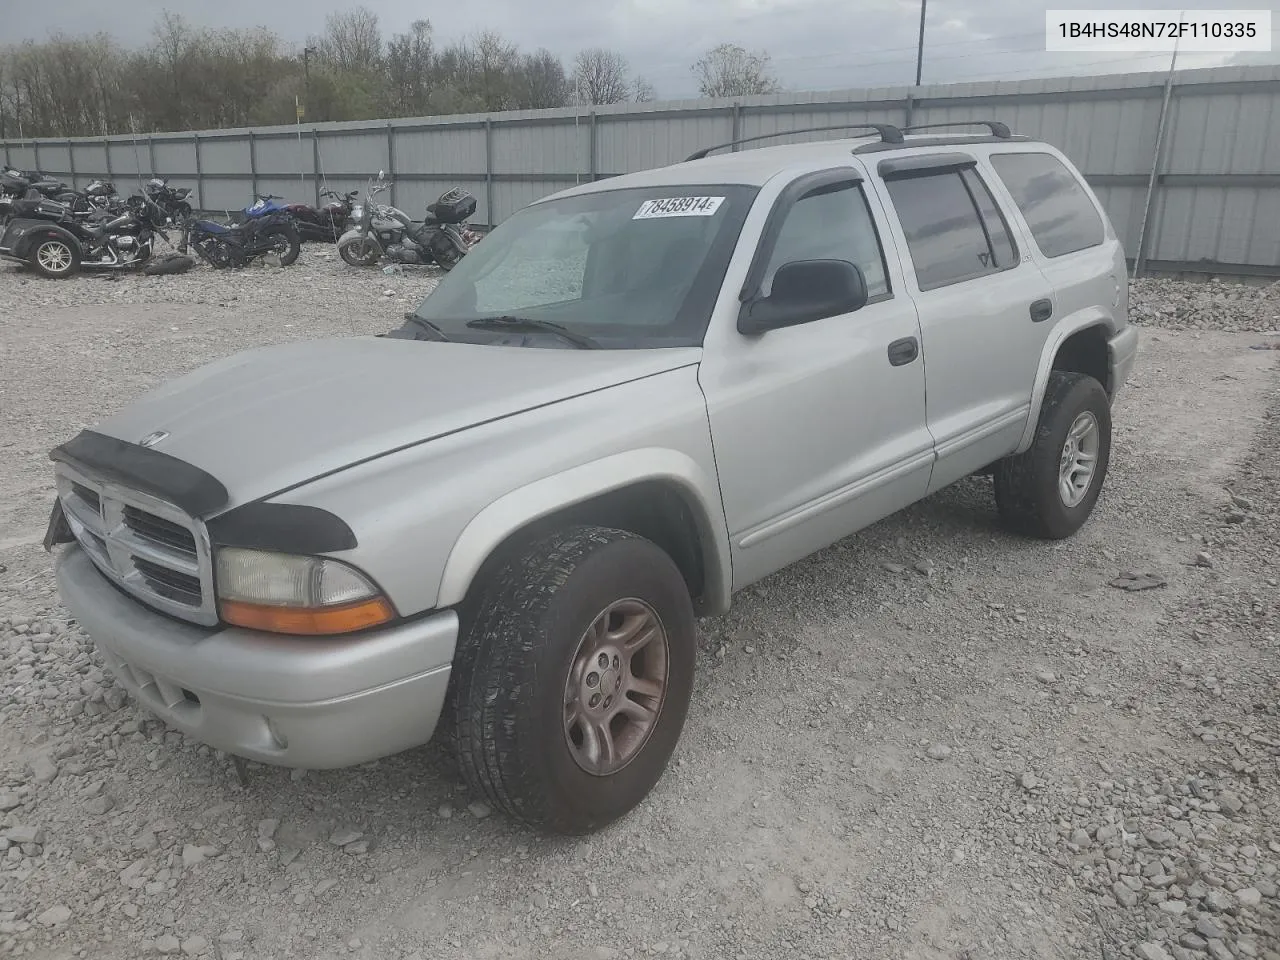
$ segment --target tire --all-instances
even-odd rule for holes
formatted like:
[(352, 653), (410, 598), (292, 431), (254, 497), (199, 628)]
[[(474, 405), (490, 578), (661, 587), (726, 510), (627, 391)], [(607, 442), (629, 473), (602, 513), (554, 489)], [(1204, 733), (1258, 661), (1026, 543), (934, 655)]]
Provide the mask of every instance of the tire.
[[(1050, 374), (1033, 443), (1026, 452), (999, 461), (994, 472), (995, 500), (1003, 522), (1014, 532), (1041, 539), (1058, 540), (1071, 536), (1088, 520), (1101, 492), (1109, 465), (1112, 425), (1109, 396), (1096, 379), (1079, 373), (1055, 371)], [(1074, 427), (1085, 431), (1091, 423), (1093, 430), (1091, 442), (1088, 433), (1069, 450), (1068, 441)], [(1074, 467), (1071, 472), (1070, 497), (1062, 489), (1068, 454)], [(1092, 472), (1085, 478), (1078, 454), (1086, 457), (1092, 447)]]
[[(595, 831), (627, 813), (644, 799), (663, 774), (680, 734), (691, 698), (697, 630), (688, 589), (674, 561), (654, 543), (625, 531), (580, 525), (536, 541), (504, 561), (485, 581), (464, 618), (444, 715), (463, 780), (495, 807), (534, 827), (575, 836)], [(590, 700), (578, 704), (580, 721), (567, 722), (569, 691), (606, 691), (612, 681), (617, 702), (630, 706), (605, 722), (619, 760), (609, 769), (588, 770), (592, 745), (602, 743), (584, 725)], [(650, 623), (635, 635), (654, 637), (623, 663), (595, 669), (604, 650), (626, 653), (620, 642), (585, 634), (611, 610), (622, 624)], [(666, 677), (660, 698), (637, 690), (628, 695), (632, 668), (649, 677)], [(597, 720), (607, 715), (610, 704), (596, 693), (591, 707)], [(631, 720), (641, 704), (657, 715), (646, 724)], [(611, 766), (599, 750), (595, 761)], [(575, 662), (592, 664), (573, 672)], [(590, 651), (580, 645), (602, 643)]]
[(79, 255), (72, 245), (63, 240), (53, 237), (49, 237), (39, 241), (32, 249), (27, 262), (42, 276), (55, 279), (61, 279), (71, 276), (79, 269)]
[(375, 265), (381, 257), (381, 253), (378, 249), (376, 243), (366, 237), (338, 245), (341, 258), (348, 264), (356, 267), (366, 267)]
[(453, 244), (443, 245), (439, 254), (435, 257), (437, 265), (444, 272), (449, 272), (460, 262), (464, 255), (451, 245)]
[(185, 273), (196, 264), (193, 258), (179, 254), (172, 254), (152, 260), (144, 266), (143, 273), (148, 276), (171, 275)]
[(263, 233), (263, 238), (273, 238), (280, 237), (284, 238), (283, 245), (274, 239), (268, 240), (275, 246), (283, 246), (283, 251), (278, 253), (280, 266), (285, 267), (293, 265), (299, 257), (301, 246), (300, 238), (296, 230), (287, 226), (274, 226), (266, 229)]

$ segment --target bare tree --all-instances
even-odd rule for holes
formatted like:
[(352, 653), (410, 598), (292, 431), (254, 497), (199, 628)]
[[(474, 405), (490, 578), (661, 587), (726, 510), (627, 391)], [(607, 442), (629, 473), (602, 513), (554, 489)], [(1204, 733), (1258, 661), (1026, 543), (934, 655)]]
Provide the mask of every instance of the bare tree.
[(579, 97), (587, 103), (595, 105), (613, 104), (627, 101), (631, 93), (628, 62), (620, 53), (602, 48), (590, 48), (580, 52), (575, 59), (574, 83)]
[(751, 52), (736, 44), (724, 43), (715, 47), (693, 65), (691, 69), (698, 81), (703, 97), (716, 98), (757, 95), (780, 92), (781, 86), (771, 73), (769, 53), (763, 51)]
[(571, 100), (572, 88), (560, 59), (544, 48), (533, 54), (524, 56), (513, 78), (513, 106), (517, 109), (543, 109), (567, 106)]
[(431, 23), (427, 20), (418, 20), (412, 23), (408, 33), (395, 35), (388, 45), (385, 59), (388, 84), (388, 105), (392, 112), (402, 115), (422, 114), (427, 111), (433, 78), (432, 74), (435, 56)]
[(631, 89), (631, 100), (637, 103), (645, 103), (654, 101), (657, 95), (653, 86), (647, 79), (642, 76), (636, 76), (632, 82)]
[(346, 12), (330, 14), (326, 19), (326, 30), (319, 42), (319, 49), (323, 59), (342, 71), (370, 73), (380, 66), (382, 55), (382, 39), (377, 15), (366, 7), (358, 6)]
[(483, 31), (475, 41), (475, 90), (485, 111), (500, 111), (509, 108), (512, 95), (512, 75), (518, 63), (518, 48), (493, 31)]

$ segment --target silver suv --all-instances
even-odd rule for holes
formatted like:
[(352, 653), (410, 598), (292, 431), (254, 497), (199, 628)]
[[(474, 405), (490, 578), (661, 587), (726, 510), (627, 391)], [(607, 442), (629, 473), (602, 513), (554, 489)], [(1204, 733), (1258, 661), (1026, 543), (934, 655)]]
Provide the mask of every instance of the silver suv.
[(1105, 481), (1111, 440), (1111, 403), (1134, 362), (1138, 334), (1127, 322), (1126, 266), (1121, 245), (1093, 193), (1061, 152), (992, 123), (981, 137), (868, 126), (869, 137), (732, 151), (569, 189), (531, 205), (497, 227), (391, 334), (250, 349), (171, 382), (53, 451), (58, 496), (45, 544), (57, 544), (60, 593), (122, 685), (168, 724), (237, 757), (317, 769), (355, 764), (423, 744), (437, 731), (454, 747), (466, 782), (493, 805), (543, 829), (577, 834), (600, 828), (637, 805), (663, 774), (690, 706), (699, 616), (725, 613), (734, 592), (970, 474), (992, 472), (997, 510), (1015, 532), (1064, 539), (1087, 521)]

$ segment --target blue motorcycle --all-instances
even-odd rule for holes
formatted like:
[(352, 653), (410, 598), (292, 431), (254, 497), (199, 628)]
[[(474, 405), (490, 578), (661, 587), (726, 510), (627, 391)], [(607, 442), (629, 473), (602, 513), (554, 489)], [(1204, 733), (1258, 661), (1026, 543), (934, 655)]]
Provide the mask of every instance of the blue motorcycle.
[(301, 239), (292, 218), (283, 205), (273, 203), (277, 198), (260, 198), (250, 207), (244, 209), (244, 222), (229, 225), (203, 219), (189, 219), (185, 221), (179, 252), (186, 253), (190, 249), (215, 268), (242, 267), (259, 257), (270, 255), (277, 258), (280, 266), (290, 266), (299, 258)]

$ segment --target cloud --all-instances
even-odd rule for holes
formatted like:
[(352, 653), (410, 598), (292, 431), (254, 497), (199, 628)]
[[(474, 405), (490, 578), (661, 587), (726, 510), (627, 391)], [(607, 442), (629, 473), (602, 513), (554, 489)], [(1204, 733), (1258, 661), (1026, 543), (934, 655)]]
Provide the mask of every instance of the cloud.
[[(553, 4), (532, 4), (524, 0), (486, 0), (482, 3), (454, 5), (432, 18), (438, 36), (446, 41), (493, 28), (528, 51), (543, 46), (569, 61), (580, 48), (598, 45), (621, 51), (666, 99), (696, 96), (690, 65), (711, 46), (726, 41), (770, 52), (776, 73), (789, 90), (816, 90), (913, 83), (920, 4), (914, 0), (689, 0), (561, 0)], [(1169, 55), (1050, 54), (1044, 51), (1044, 10), (1062, 4), (1045, 0), (934, 0), (927, 21), (923, 81), (937, 82), (1166, 69)], [(99, 0), (60, 0), (55, 4), (18, 3), (4, 15), (7, 36), (41, 39), (51, 32), (82, 33), (106, 30), (130, 46), (145, 43), (161, 10), (185, 6), (169, 0), (136, 0), (121, 4), (104, 4)], [(290, 44), (322, 31), (326, 14), (355, 5), (341, 0), (222, 0), (184, 12), (192, 22), (215, 27), (268, 26)], [(382, 0), (368, 4), (378, 12), (385, 34), (403, 29), (426, 12), (419, 0)], [(1278, 54), (1183, 54), (1178, 65), (1187, 68), (1232, 63), (1277, 63)], [(1125, 7), (1156, 9), (1169, 6), (1159, 0), (1126, 0)], [(1200, 8), (1235, 8), (1239, 3), (1198, 1)]]

